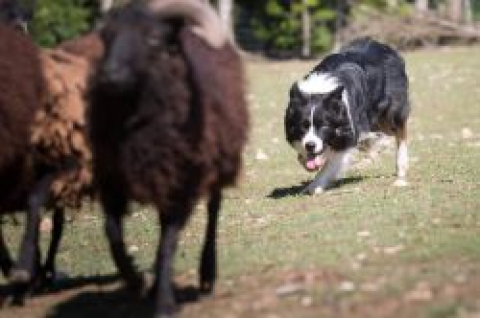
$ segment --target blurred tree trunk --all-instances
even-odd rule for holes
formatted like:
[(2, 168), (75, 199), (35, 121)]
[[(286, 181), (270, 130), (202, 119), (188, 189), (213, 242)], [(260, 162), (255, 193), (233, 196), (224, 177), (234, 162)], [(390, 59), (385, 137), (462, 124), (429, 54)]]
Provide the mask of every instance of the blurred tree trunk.
[(448, 12), (449, 18), (457, 22), (460, 22), (462, 18), (462, 0), (448, 0)]
[(473, 11), (472, 6), (473, 8), (472, 1), (470, 0), (464, 0), (464, 21), (469, 24), (473, 23)]
[[(346, 26), (348, 22), (348, 18), (351, 7), (352, 1), (348, 0), (337, 0), (335, 6), (336, 17), (335, 20), (334, 43), (334, 50), (336, 51), (342, 46), (344, 41), (343, 36), (341, 32), (342, 28)], [(393, 0), (396, 1), (398, 0)]]
[(471, 23), (473, 19), (472, 5), (471, 0), (448, 0), (448, 14), (449, 18), (456, 22), (461, 23)]
[(302, 57), (307, 58), (305, 57), (310, 57), (311, 53), (311, 24), (310, 13), (308, 5), (308, 0), (302, 0), (303, 7), (302, 12)]
[(387, 4), (389, 8), (395, 9), (396, 8), (399, 6), (399, 0), (387, 0)]
[(428, 12), (429, 8), (429, 1), (427, 0), (416, 0), (415, 3), (415, 8), (417, 13), (421, 15), (422, 15)]
[(103, 15), (104, 14), (110, 10), (113, 6), (114, 2), (113, 0), (99, 0), (100, 4), (100, 11)]

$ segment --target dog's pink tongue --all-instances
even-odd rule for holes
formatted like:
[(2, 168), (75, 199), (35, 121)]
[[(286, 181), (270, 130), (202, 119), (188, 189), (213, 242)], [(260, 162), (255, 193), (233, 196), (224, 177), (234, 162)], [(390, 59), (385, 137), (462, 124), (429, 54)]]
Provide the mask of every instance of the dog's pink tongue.
[(320, 169), (325, 163), (325, 157), (321, 156), (316, 156), (313, 158), (309, 159), (305, 162), (305, 166), (307, 170), (311, 171), (315, 171)]
[(316, 158), (312, 158), (314, 159), (309, 159), (306, 163), (306, 168), (309, 170), (313, 170), (317, 169), (317, 162)]

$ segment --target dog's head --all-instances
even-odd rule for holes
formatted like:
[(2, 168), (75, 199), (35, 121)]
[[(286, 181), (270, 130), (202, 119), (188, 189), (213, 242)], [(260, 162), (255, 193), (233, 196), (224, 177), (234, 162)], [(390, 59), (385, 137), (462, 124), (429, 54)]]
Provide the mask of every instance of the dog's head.
[(345, 87), (335, 78), (324, 74), (312, 73), (305, 80), (294, 83), (290, 91), (290, 98), (285, 117), (285, 129), (287, 141), (298, 153), (299, 162), (309, 171), (317, 171), (325, 164), (327, 150), (338, 151), (344, 150), (355, 144), (355, 135)]

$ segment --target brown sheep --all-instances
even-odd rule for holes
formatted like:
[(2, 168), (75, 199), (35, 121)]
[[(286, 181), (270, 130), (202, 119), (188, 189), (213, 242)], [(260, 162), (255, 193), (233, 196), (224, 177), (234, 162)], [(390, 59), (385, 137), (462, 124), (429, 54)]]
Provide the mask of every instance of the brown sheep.
[[(41, 185), (46, 174), (46, 170), (42, 167), (36, 165), (33, 159), (33, 150), (30, 143), (31, 128), (35, 120), (35, 116), (45, 99), (45, 82), (42, 71), (39, 50), (26, 35), (8, 26), (0, 24), (0, 92), (0, 141), (2, 145), (0, 155), (0, 210), (2, 214), (14, 211), (27, 209), (31, 211), (37, 209), (36, 199), (39, 194), (37, 188)], [(34, 260), (33, 249), (37, 242), (33, 240), (38, 228), (34, 228), (35, 218), (34, 213), (28, 213), (27, 222), (27, 228), (22, 242), (21, 265), (29, 266)], [(13, 262), (3, 239), (2, 233), (0, 233), (0, 267), (5, 275), (8, 275), (13, 266)]]
[(204, 196), (209, 197), (207, 229), (199, 271), (201, 292), (211, 292), (216, 278), (216, 229), (223, 188), (234, 184), (241, 168), (243, 148), (247, 138), (248, 116), (244, 93), (244, 76), (242, 63), (238, 53), (221, 30), (221, 24), (214, 12), (208, 5), (196, 0), (157, 0), (144, 6), (135, 4), (120, 10), (106, 24), (101, 33), (105, 43), (106, 53), (92, 81), (91, 102), (88, 118), (93, 155), (95, 181), (106, 218), (105, 227), (114, 261), (129, 287), (135, 290), (143, 290), (145, 284), (126, 252), (123, 237), (122, 220), (127, 212), (127, 203), (132, 200), (154, 205), (158, 213), (161, 233), (155, 268), (156, 279), (152, 290), (155, 297), (155, 316), (170, 316), (176, 307), (172, 285), (172, 263), (180, 233), (192, 212), (198, 199)]
[[(86, 124), (85, 120), (87, 81), (96, 64), (103, 54), (103, 46), (97, 33), (93, 32), (84, 36), (63, 43), (53, 50), (43, 50), (42, 55), (42, 64), (47, 86), (46, 100), (41, 111), (37, 113), (36, 120), (32, 129), (31, 141), (37, 152), (38, 160), (53, 166), (57, 165), (59, 170), (63, 169), (64, 173), (58, 175), (52, 183), (51, 188), (52, 201), (63, 207), (78, 208), (86, 192), (91, 192), (91, 152), (86, 140)], [(70, 169), (65, 169), (70, 161), (74, 166)]]
[(85, 99), (88, 79), (98, 60), (103, 54), (103, 47), (97, 34), (93, 32), (87, 35), (63, 43), (53, 50), (42, 50), (41, 55), (42, 68), (46, 81), (46, 92), (43, 106), (36, 114), (35, 120), (32, 126), (30, 139), (31, 145), (35, 150), (34, 161), (50, 168), (53, 174), (45, 201), (46, 207), (54, 211), (52, 241), (42, 275), (41, 279), (52, 279), (55, 272), (55, 256), (62, 235), (65, 209), (76, 209), (80, 208), (83, 198), (93, 196), (91, 165), (91, 152), (86, 140), (86, 133), (85, 112), (87, 103)]
[[(18, 186), (25, 192), (15, 198), (15, 209), (22, 209), (29, 196), (35, 198), (27, 209), (27, 224), (17, 266), (10, 272), (11, 262), (5, 245), (0, 244), (5, 251), (5, 261), (0, 263), (5, 265), (4, 274), (10, 273), (11, 279), (16, 287), (16, 302), (22, 302), (25, 291), (38, 280), (42, 283), (52, 280), (55, 272), (55, 257), (63, 230), (64, 210), (68, 208), (79, 208), (84, 196), (92, 196), (91, 153), (86, 141), (85, 114), (86, 105), (85, 96), (87, 81), (95, 64), (103, 54), (103, 47), (97, 33), (93, 33), (64, 43), (55, 49), (37, 51), (44, 81), (41, 99), (36, 100), (37, 109), (29, 114), (35, 118), (27, 125), (21, 125), (29, 129), (28, 148), (25, 152), (32, 167), (24, 170), (31, 176), (31, 184)], [(40, 269), (38, 238), (39, 208), (44, 207), (54, 211), (52, 238), (45, 265)], [(0, 211), (9, 211), (6, 207)]]

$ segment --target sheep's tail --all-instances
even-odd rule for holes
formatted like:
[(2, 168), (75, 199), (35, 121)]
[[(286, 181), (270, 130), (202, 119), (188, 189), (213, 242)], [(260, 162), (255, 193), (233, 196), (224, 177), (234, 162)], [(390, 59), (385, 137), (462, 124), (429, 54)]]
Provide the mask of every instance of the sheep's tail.
[(151, 0), (147, 2), (148, 8), (157, 16), (166, 18), (169, 17), (184, 17), (192, 24), (191, 28), (193, 33), (205, 40), (208, 44), (214, 48), (222, 48), (228, 41), (228, 37), (217, 14), (210, 5), (198, 0)]

